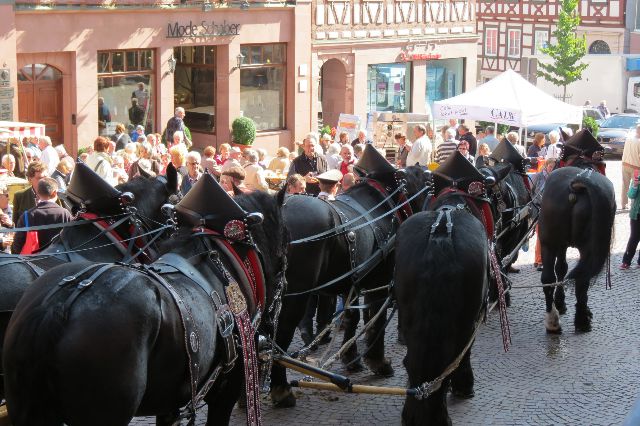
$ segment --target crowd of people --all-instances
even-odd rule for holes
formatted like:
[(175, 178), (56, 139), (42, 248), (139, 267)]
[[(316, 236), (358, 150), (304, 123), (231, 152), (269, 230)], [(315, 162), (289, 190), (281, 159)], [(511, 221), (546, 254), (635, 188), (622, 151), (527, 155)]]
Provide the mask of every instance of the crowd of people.
[[(129, 134), (123, 124), (115, 125), (115, 134), (110, 137), (100, 136), (95, 139), (92, 146), (80, 151), (78, 158), (106, 181), (115, 186), (139, 175), (150, 177), (164, 173), (170, 161), (179, 172), (181, 194), (186, 194), (207, 169), (231, 195), (256, 191), (273, 192), (276, 187), (270, 177), (277, 177), (276, 182), (283, 179), (288, 194), (304, 193), (330, 200), (356, 183), (357, 177), (353, 171), (354, 165), (363, 152), (366, 144), (374, 144), (365, 129), (359, 130), (355, 139), (350, 140), (348, 133), (342, 132), (335, 139), (327, 134), (310, 133), (297, 146), (299, 154), (281, 146), (272, 158), (265, 149), (243, 148), (226, 143), (221, 144), (218, 149), (209, 145), (201, 151), (192, 148), (191, 135), (184, 123), (184, 109), (176, 108), (174, 116), (168, 121), (162, 134), (156, 133), (145, 134), (145, 126), (139, 125)], [(458, 151), (477, 167), (487, 166), (489, 157), (500, 141), (500, 136), (492, 125), (478, 131), (475, 136), (468, 126), (452, 119), (436, 132), (429, 124), (413, 126), (411, 139), (404, 133), (396, 133), (395, 167), (415, 165), (428, 166), (443, 163), (453, 152)], [(17, 193), (12, 206), (8, 204), (8, 191), (0, 186), (1, 227), (16, 226), (19, 220), (26, 221), (25, 212), (39, 207), (41, 201), (56, 202), (57, 197), (40, 196), (38, 184), (44, 177), (51, 177), (45, 192), (64, 193), (75, 164), (75, 159), (68, 155), (63, 145), (53, 146), (51, 138), (43, 137), (23, 139), (24, 156), (27, 164), (26, 177), (30, 186), (27, 190)], [(556, 130), (547, 134), (536, 133), (526, 153), (517, 132), (509, 132), (504, 136), (522, 155), (535, 160), (540, 166), (533, 179), (534, 197), (540, 198), (548, 175), (554, 169), (561, 154), (561, 134)], [(633, 201), (630, 209), (632, 232), (623, 268), (628, 266), (640, 238), (640, 230), (637, 224), (640, 207), (637, 194), (637, 176), (640, 166), (640, 126), (635, 137), (627, 141), (623, 158), (623, 177), (622, 208), (627, 208), (628, 199)], [(16, 157), (5, 153), (0, 161), (8, 176), (13, 176), (16, 166)], [(20, 241), (5, 234), (2, 238), (2, 249), (20, 253)], [(537, 243), (535, 266), (541, 268), (540, 249)], [(43, 236), (41, 245), (50, 239)], [(570, 129), (565, 129), (570, 137)]]

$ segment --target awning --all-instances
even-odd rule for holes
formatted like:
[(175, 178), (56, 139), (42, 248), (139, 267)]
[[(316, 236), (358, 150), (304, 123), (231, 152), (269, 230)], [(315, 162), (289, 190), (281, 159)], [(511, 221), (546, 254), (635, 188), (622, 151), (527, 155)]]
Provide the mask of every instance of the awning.
[(20, 140), (25, 137), (37, 137), (45, 135), (45, 124), (30, 123), (18, 122), (0, 121), (0, 139), (16, 138)]

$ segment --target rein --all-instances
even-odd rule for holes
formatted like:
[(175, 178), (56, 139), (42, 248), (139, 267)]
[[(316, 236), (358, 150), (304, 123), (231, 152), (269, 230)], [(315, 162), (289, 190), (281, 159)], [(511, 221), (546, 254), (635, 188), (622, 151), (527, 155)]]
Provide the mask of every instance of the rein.
[[(364, 218), (378, 208), (392, 199), (399, 191), (403, 190), (405, 185), (403, 184), (398, 186), (394, 191), (373, 207), (350, 221), (337, 226), (331, 229), (312, 236), (307, 237), (292, 241), (288, 244), (292, 245), (321, 240), (331, 238), (353, 230), (352, 228), (347, 228), (350, 224)], [(365, 223), (365, 226), (375, 222), (384, 216), (381, 216)], [(405, 201), (391, 211), (393, 212), (397, 211), (399, 207), (403, 206), (409, 201)]]

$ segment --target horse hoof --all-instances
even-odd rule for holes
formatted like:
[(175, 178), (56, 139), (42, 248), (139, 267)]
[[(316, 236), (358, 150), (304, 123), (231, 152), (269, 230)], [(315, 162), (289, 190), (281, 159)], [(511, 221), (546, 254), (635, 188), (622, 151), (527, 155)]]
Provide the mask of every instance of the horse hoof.
[(291, 390), (290, 386), (277, 386), (271, 389), (271, 397), (273, 404), (274, 408), (290, 408), (295, 407), (296, 403), (296, 399)]
[(559, 305), (556, 301), (556, 306), (559, 314), (562, 315), (564, 315), (567, 311), (567, 307), (565, 303), (560, 303)]
[(591, 321), (589, 317), (584, 319), (577, 319), (574, 321), (575, 329), (578, 332), (588, 332), (592, 331)]
[(559, 312), (554, 305), (551, 310), (551, 311), (546, 313), (544, 322), (547, 333), (552, 334), (562, 334), (562, 329), (560, 323), (559, 316)]
[(373, 360), (365, 358), (365, 362), (371, 371), (375, 375), (383, 377), (390, 377), (394, 375), (394, 370), (389, 360), (385, 358), (381, 360)]
[(458, 389), (452, 388), (451, 391), (452, 395), (460, 399), (469, 399), (474, 398), (475, 394), (473, 389)]

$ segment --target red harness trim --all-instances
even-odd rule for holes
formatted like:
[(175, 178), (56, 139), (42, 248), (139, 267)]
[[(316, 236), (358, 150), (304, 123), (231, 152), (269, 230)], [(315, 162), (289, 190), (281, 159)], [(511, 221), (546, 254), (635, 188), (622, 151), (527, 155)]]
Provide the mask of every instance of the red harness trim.
[[(409, 218), (413, 213), (412, 209), (409, 203), (406, 203), (407, 199), (406, 195), (401, 191), (398, 200), (399, 204), (404, 203), (405, 203), (401, 208), (395, 212), (395, 213), (398, 218), (400, 223)], [(369, 179), (367, 183), (382, 194), (385, 199), (389, 194), (381, 183), (375, 180)], [(400, 212), (404, 212), (404, 218), (403, 216)]]
[[(114, 230), (116, 229), (111, 229), (108, 233), (114, 237), (122, 246), (126, 250), (128, 247), (124, 242), (122, 237)], [(80, 214), (80, 218), (87, 220), (93, 220), (100, 219), (98, 215), (94, 213), (85, 212)], [(103, 231), (109, 228), (110, 224), (105, 220), (98, 220), (93, 223)]]
[[(115, 240), (119, 242), (126, 252), (128, 249), (128, 245), (124, 242), (124, 238), (114, 229), (107, 231)], [(79, 215), (80, 218), (87, 220), (95, 220), (100, 218), (96, 213), (84, 212)], [(93, 223), (104, 232), (108, 228), (112, 225), (105, 220), (98, 220)], [(134, 245), (138, 248), (144, 247), (144, 241), (140, 238), (135, 238)], [(147, 262), (151, 262), (152, 258), (148, 252), (145, 250), (138, 256), (145, 257)], [(130, 227), (130, 235), (133, 235), (135, 229), (132, 224)]]
[[(223, 237), (219, 239), (233, 256), (236, 263), (238, 264), (245, 275), (252, 289), (252, 296), (256, 302), (255, 304), (258, 308), (266, 306), (266, 298), (265, 285), (263, 273), (259, 258), (256, 251), (252, 248), (248, 250), (246, 258), (251, 268), (251, 272), (245, 263), (241, 258), (231, 243)], [(221, 234), (208, 228), (196, 228), (198, 232), (202, 232), (210, 235), (221, 236)]]
[(493, 239), (494, 229), (494, 222), (493, 215), (490, 204), (489, 202), (475, 197), (459, 189), (453, 188), (447, 188), (442, 191), (430, 201), (430, 207), (441, 197), (448, 194), (456, 194), (464, 197), (470, 199), (471, 203), (468, 203), (474, 215), (484, 224), (488, 239)]

